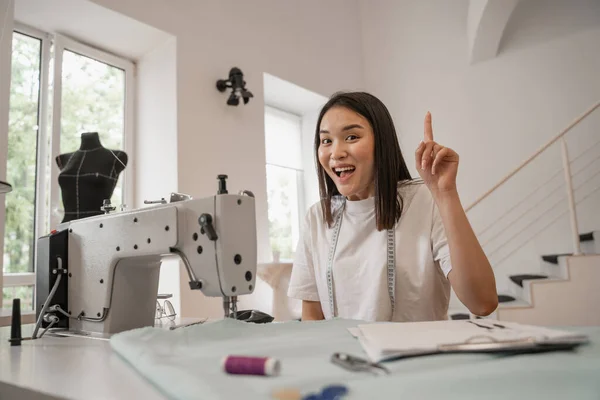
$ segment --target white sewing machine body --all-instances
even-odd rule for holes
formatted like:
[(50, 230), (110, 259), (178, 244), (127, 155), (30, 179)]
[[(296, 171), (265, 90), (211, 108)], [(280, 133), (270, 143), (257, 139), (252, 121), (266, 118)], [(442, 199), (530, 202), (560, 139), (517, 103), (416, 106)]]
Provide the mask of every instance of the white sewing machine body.
[[(224, 298), (224, 311), (227, 318), (231, 303), (234, 314), (237, 296), (252, 293), (255, 285), (257, 259), (255, 207), (254, 198), (246, 195), (219, 194), (210, 197), (172, 202), (131, 211), (117, 212), (78, 220), (63, 224), (53, 233), (38, 240), (37, 260), (38, 284), (36, 296), (37, 316), (43, 313), (46, 327), (52, 320), (46, 314), (55, 315), (60, 319), (53, 327), (67, 328), (71, 331), (110, 334), (154, 324), (156, 300), (161, 262), (165, 257), (179, 256), (187, 269), (191, 289), (197, 289), (207, 296)], [(63, 276), (45, 310), (44, 304), (59, 275)]]

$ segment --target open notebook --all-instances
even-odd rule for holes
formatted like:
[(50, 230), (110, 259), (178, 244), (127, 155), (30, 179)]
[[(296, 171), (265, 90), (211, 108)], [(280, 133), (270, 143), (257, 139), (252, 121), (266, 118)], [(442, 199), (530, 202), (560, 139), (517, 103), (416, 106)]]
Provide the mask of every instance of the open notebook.
[(570, 332), (508, 322), (502, 322), (490, 319), (479, 319), (475, 320), (464, 320), (402, 323), (376, 323), (359, 325), (357, 329), (351, 330), (352, 334), (357, 337), (368, 356), (373, 363), (397, 358), (448, 352), (529, 352), (571, 348), (587, 341), (585, 336)]

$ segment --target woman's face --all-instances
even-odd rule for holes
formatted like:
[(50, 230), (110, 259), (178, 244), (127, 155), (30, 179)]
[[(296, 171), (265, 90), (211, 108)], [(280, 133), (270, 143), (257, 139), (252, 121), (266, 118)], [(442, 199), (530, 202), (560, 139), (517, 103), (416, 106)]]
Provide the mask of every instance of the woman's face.
[(321, 165), (334, 182), (339, 192), (350, 200), (362, 200), (373, 196), (375, 187), (374, 162), (374, 135), (371, 125), (364, 117), (348, 108), (337, 106), (328, 110), (323, 117), (319, 128), (320, 142), (318, 149), (318, 158)]

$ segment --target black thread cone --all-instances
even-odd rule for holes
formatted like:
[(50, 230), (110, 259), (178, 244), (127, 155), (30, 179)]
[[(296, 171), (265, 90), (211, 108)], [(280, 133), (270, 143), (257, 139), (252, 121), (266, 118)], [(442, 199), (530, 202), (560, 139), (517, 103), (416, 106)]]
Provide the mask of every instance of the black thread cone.
[(12, 317), (11, 324), (11, 337), (10, 341), (12, 346), (17, 346), (21, 345), (21, 320), (20, 303), (20, 299), (13, 299)]

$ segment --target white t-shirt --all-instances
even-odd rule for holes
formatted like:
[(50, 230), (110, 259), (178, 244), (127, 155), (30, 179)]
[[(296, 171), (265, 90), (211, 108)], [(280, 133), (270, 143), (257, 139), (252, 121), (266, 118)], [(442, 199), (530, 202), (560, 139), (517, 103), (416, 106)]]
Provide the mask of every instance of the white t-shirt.
[[(346, 201), (333, 263), (332, 271), (336, 313), (336, 317), (370, 321), (423, 321), (448, 319), (447, 314), (450, 295), (450, 286), (447, 276), (452, 269), (446, 237), (439, 212), (430, 192), (424, 184), (410, 184), (399, 187), (399, 192), (404, 204), (400, 220), (395, 227), (395, 252), (396, 270), (395, 309), (393, 318), (390, 298), (387, 285), (387, 230), (378, 231), (376, 225), (374, 197), (358, 201)], [(310, 207), (303, 224), (303, 232), (297, 248), (287, 296), (301, 300), (320, 301), (326, 320), (333, 317), (330, 307), (327, 280), (327, 265), (333, 228), (329, 228), (322, 214), (320, 202)]]

